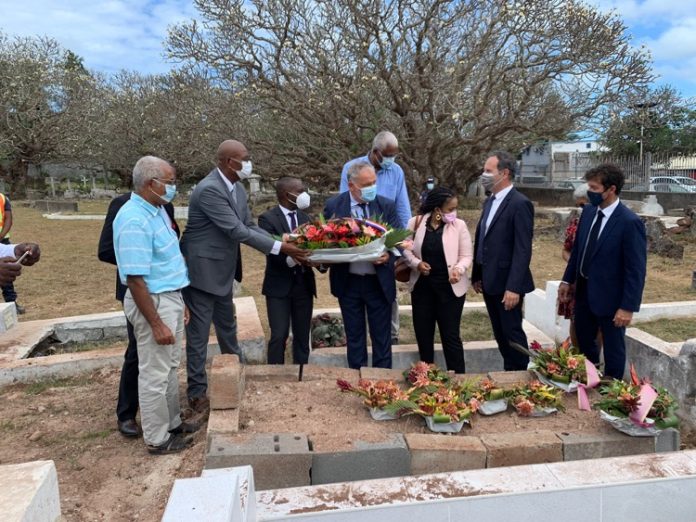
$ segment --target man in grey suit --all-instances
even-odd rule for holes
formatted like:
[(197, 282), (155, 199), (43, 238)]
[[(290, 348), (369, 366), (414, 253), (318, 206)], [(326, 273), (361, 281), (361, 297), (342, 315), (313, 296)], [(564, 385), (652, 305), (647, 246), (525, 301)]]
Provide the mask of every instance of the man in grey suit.
[(237, 343), (232, 302), (232, 289), (240, 242), (248, 245), (267, 255), (283, 253), (301, 262), (305, 260), (307, 253), (292, 244), (275, 241), (269, 234), (254, 223), (247, 202), (247, 195), (242, 183), (236, 183), (251, 176), (252, 167), (248, 150), (242, 143), (234, 140), (226, 140), (219, 146), (217, 154), (217, 168), (208, 174), (196, 187), (191, 195), (187, 225), (181, 240), (181, 250), (187, 262), (190, 284), (183, 293), (185, 302), (190, 311), (190, 321), (186, 328), (187, 379), (188, 385), (187, 394), (190, 406), (197, 412), (204, 412), (208, 410), (206, 363), (207, 347), (211, 322), (215, 325), (216, 334), (222, 353), (235, 353), (242, 357)]

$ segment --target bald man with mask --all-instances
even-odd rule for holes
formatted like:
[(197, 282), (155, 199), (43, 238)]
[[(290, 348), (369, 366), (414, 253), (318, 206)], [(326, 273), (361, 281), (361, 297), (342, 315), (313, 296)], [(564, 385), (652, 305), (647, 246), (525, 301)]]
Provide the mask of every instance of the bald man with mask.
[(189, 404), (196, 412), (206, 412), (209, 406), (207, 395), (207, 377), (205, 367), (210, 326), (214, 323), (217, 337), (222, 353), (235, 353), (244, 359), (237, 343), (232, 304), (232, 289), (240, 242), (268, 255), (286, 254), (299, 262), (305, 262), (306, 252), (291, 244), (274, 240), (269, 234), (254, 223), (247, 201), (247, 193), (241, 181), (248, 178), (253, 171), (249, 152), (242, 142), (227, 139), (219, 146), (217, 154), (217, 167), (198, 184), (191, 195), (187, 225), (182, 237), (181, 246), (188, 268), (191, 284), (184, 290), (184, 299), (191, 312), (191, 318), (186, 330), (187, 375)]

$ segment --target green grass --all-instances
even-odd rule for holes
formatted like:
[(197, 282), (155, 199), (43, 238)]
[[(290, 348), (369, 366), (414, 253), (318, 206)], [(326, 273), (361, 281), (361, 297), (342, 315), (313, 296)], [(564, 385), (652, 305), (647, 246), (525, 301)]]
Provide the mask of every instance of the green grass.
[(677, 342), (684, 341), (696, 337), (696, 318), (679, 318), (675, 319), (661, 319), (653, 321), (635, 324), (636, 327), (667, 342)]
[[(460, 330), (461, 337), (463, 342), (489, 340), (494, 338), (489, 319), (487, 314), (482, 312), (468, 312), (462, 315)], [(411, 315), (400, 315), (399, 344), (416, 344), (415, 335), (413, 328), (413, 323)], [(436, 327), (435, 339), (435, 343), (440, 343), (440, 337), (439, 332)]]
[(83, 376), (64, 378), (51, 378), (31, 383), (26, 387), (25, 392), (28, 395), (38, 395), (52, 388), (57, 388), (76, 387), (83, 386), (91, 382), (91, 375), (81, 375)]
[(113, 431), (108, 429), (104, 430), (84, 433), (79, 437), (83, 440), (87, 440), (102, 439), (108, 437)]

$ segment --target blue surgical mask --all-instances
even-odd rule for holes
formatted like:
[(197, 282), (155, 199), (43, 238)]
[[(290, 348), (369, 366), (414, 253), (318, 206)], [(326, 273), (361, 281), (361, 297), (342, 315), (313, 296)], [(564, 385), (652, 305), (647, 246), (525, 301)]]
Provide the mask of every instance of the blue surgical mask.
[(426, 184), (427, 191), (428, 190), (432, 190), (434, 189), (434, 185), (433, 183), (430, 183)]
[(593, 192), (588, 190), (587, 193), (588, 199), (590, 203), (594, 206), (598, 206), (602, 203), (603, 199), (602, 196), (603, 192)]
[(376, 184), (369, 186), (361, 188), (361, 198), (366, 202), (371, 202), (376, 198), (377, 194), (377, 188)]
[(384, 169), (391, 167), (394, 163), (396, 158), (395, 156), (383, 156), (381, 162), (380, 161), (380, 166)]
[(165, 195), (160, 195), (152, 191), (154, 193), (161, 199), (166, 203), (170, 203), (175, 197), (177, 192), (177, 188), (175, 184), (166, 184), (159, 180), (155, 179), (158, 183), (165, 185)]

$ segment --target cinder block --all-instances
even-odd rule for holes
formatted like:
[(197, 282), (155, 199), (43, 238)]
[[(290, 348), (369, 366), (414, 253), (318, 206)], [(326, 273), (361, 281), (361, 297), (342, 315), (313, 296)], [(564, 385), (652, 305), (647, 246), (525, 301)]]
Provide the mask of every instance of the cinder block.
[(205, 469), (222, 468), (249, 465), (253, 467), (256, 490), (274, 489), (310, 485), (310, 469), (312, 465), (312, 457), (306, 435), (282, 433), (280, 434), (263, 434), (230, 436), (218, 435), (212, 436), (206, 457)]
[(312, 485), (401, 476), (407, 476), (410, 471), (410, 454), (403, 436), (399, 434), (390, 434), (385, 441), (373, 443), (372, 442), (354, 441), (352, 450), (329, 452), (325, 452), (317, 448), (317, 440), (312, 439), (313, 446), (311, 479)]
[(486, 448), (478, 437), (464, 436), (451, 437), (434, 434), (413, 434), (404, 434), (411, 456), (411, 474), (416, 475), (485, 468), (487, 453)]
[(224, 409), (239, 408), (244, 389), (244, 367), (240, 364), (238, 355), (230, 354), (221, 354), (213, 357), (209, 377), (209, 387), (210, 409)]
[(509, 389), (519, 384), (525, 384), (533, 379), (533, 375), (530, 371), (524, 370), (526, 371), (513, 371), (491, 372), (488, 373), (489, 378), (491, 379), (504, 389)]
[(10, 329), (18, 323), (16, 308), (14, 302), (7, 303), (0, 303), (0, 333), (4, 332)]
[(239, 422), (240, 410), (237, 408), (234, 409), (216, 410), (211, 409), (208, 420), (207, 427), (208, 440), (210, 445), (213, 436), (218, 435), (231, 435), (237, 433), (239, 430)]
[(672, 428), (668, 428), (661, 431), (655, 439), (654, 442), (655, 444), (654, 451), (658, 453), (663, 452), (679, 451), (680, 447), (680, 433), (678, 429)]
[(403, 370), (395, 369), (390, 369), (367, 367), (362, 367), (360, 370), (360, 378), (375, 381), (379, 380), (392, 381), (396, 383), (405, 383), (405, 379), (403, 375)]
[(487, 449), (487, 468), (553, 462), (563, 461), (563, 450), (561, 440), (552, 432), (544, 430), (527, 432), (512, 432), (493, 434), (485, 434), (480, 438)]
[(653, 437), (633, 437), (617, 432), (598, 434), (583, 434), (563, 433), (557, 434), (563, 445), (563, 461), (581, 460), (651, 453), (655, 452), (655, 442)]

